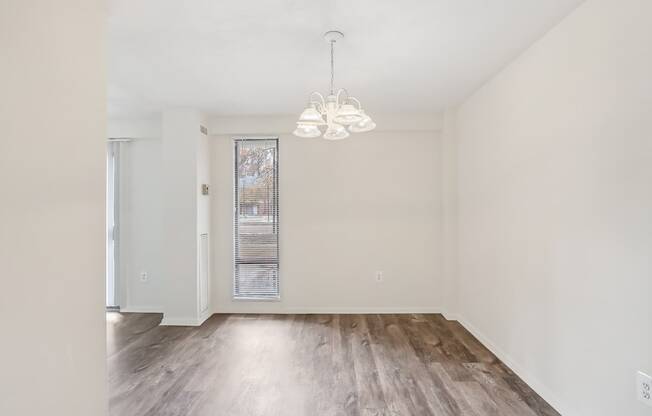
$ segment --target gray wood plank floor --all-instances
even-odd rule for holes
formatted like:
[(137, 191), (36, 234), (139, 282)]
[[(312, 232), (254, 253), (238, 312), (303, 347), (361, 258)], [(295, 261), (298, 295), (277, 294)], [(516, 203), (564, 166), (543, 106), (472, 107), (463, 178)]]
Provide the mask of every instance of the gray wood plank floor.
[(200, 327), (159, 327), (160, 315), (109, 312), (107, 316), (110, 416), (179, 416), (183, 415), (240, 416), (326, 416), (349, 415), (372, 416), (414, 415), (523, 416), (559, 416), (553, 409), (457, 322), (444, 319), (442, 315), (214, 315)]

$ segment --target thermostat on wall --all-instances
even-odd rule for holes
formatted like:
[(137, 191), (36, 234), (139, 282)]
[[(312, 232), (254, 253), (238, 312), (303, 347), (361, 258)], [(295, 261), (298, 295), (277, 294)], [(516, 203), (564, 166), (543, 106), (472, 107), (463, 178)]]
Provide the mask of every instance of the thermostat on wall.
[(209, 193), (209, 185), (207, 184), (202, 184), (202, 195), (208, 195)]

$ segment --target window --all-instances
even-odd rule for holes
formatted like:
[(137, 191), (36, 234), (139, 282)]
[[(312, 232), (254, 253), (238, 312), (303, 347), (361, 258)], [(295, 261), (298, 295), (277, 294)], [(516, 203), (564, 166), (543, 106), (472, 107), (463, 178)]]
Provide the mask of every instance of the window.
[(279, 221), (278, 186), (278, 138), (257, 139), (239, 138), (234, 140), (234, 294), (234, 299), (279, 299)]

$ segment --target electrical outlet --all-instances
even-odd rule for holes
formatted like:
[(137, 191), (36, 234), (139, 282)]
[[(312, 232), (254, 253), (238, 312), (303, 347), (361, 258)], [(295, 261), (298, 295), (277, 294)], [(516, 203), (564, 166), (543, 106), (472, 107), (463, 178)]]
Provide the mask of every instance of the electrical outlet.
[(376, 282), (382, 282), (383, 280), (383, 272), (381, 271), (377, 271), (376, 270), (375, 275)]
[(140, 275), (140, 281), (143, 282), (147, 282), (148, 280), (148, 276), (147, 272), (141, 272)]
[(644, 373), (639, 371), (637, 374), (637, 395), (639, 400), (647, 405), (652, 406), (652, 377)]

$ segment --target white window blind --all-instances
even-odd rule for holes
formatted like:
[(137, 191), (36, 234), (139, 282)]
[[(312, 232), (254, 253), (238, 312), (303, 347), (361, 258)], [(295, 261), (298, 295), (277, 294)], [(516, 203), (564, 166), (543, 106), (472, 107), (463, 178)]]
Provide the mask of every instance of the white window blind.
[(234, 139), (234, 202), (234, 299), (278, 299), (280, 295), (279, 286), (279, 237), (278, 172), (278, 139), (239, 139)]

